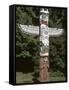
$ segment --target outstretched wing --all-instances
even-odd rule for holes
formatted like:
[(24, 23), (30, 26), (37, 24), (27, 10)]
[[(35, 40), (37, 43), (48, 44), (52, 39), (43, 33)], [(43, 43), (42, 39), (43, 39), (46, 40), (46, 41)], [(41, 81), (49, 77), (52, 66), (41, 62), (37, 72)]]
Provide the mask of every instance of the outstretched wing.
[(27, 34), (39, 35), (39, 26), (27, 25), (22, 25), (20, 24), (19, 26), (22, 32), (23, 32)]
[[(20, 24), (19, 26), (22, 32), (23, 32), (27, 34), (39, 35), (39, 26), (27, 25), (22, 25)], [(53, 28), (48, 28), (49, 32), (49, 36), (59, 36), (63, 33), (63, 29)], [(45, 29), (45, 31), (46, 31), (46, 30)]]
[(63, 33), (63, 29), (53, 28), (49, 28), (49, 36), (59, 36)]

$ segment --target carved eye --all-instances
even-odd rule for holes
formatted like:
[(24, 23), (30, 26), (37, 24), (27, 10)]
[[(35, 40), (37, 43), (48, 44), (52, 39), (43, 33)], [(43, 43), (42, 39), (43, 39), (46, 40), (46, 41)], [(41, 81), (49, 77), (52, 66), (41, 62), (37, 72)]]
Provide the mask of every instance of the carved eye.
[(48, 31), (45, 31), (46, 36), (48, 33)]
[(43, 14), (42, 17), (42, 19), (45, 19), (46, 17), (47, 16)]

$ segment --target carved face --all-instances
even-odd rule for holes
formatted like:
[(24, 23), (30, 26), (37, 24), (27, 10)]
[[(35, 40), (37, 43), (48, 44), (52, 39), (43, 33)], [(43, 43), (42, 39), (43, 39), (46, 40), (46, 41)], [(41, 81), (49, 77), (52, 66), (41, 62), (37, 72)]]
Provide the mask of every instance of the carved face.
[(48, 25), (48, 20), (49, 14), (47, 13), (42, 13), (40, 16), (40, 23), (43, 24)]

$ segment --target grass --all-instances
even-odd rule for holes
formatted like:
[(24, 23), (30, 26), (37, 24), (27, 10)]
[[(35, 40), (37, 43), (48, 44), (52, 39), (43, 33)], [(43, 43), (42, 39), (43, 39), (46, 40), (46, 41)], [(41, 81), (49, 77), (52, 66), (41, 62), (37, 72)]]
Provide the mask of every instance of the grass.
[[(24, 74), (23, 72), (16, 72), (16, 83), (33, 83), (33, 79), (32, 81), (33, 77), (33, 71), (32, 73), (28, 73)], [(49, 81), (65, 81), (65, 78), (62, 73), (58, 72), (49, 72)]]
[(33, 76), (32, 75), (33, 73), (24, 74), (23, 72), (16, 72), (16, 83), (29, 83), (34, 82), (32, 80)]
[(59, 72), (60, 71), (55, 72), (51, 71), (53, 72), (49, 72), (49, 81), (65, 81), (65, 77), (64, 77), (63, 73)]

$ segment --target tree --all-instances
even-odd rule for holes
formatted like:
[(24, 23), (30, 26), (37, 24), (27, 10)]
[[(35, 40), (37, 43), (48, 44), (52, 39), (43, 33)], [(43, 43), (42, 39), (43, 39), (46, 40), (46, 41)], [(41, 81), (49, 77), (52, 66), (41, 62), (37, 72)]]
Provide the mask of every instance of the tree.
[[(38, 16), (34, 13), (39, 9), (37, 7), (35, 11), (34, 7), (22, 7), (18, 6), (16, 9), (16, 58), (20, 58), (19, 57), (24, 59), (25, 58), (33, 58), (31, 57), (36, 56), (37, 58), (38, 51), (38, 46), (39, 40), (38, 36), (28, 35), (24, 33), (21, 32), (18, 26), (18, 24), (27, 24), (31, 25), (35, 23), (32, 22), (35, 17), (36, 20)], [(36, 51), (37, 53), (35, 53)]]
[(59, 37), (50, 37), (50, 52), (49, 50), (50, 54), (50, 58), (49, 56), (50, 60), (50, 68), (51, 70), (63, 72), (65, 75), (65, 69), (66, 65), (65, 67), (66, 62), (65, 64), (66, 60), (66, 9), (62, 9), (61, 7), (61, 9), (59, 8), (55, 9), (57, 8), (51, 8), (49, 9), (50, 11), (50, 15), (49, 26), (53, 27), (62, 28), (64, 29), (64, 33)]

